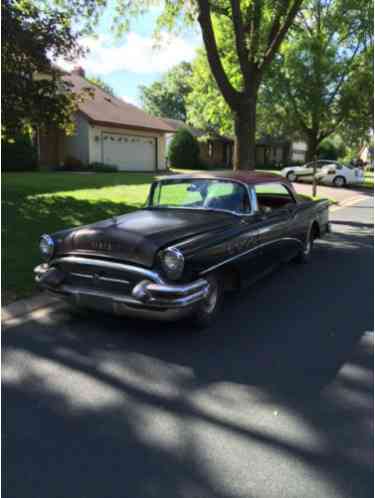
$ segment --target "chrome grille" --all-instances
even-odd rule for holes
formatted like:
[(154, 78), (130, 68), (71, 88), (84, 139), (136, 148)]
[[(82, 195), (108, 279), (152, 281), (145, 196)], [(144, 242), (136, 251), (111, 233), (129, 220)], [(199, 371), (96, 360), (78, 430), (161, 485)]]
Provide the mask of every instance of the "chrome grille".
[(86, 260), (84, 264), (73, 262), (68, 259), (62, 258), (55, 266), (62, 270), (66, 275), (64, 283), (73, 287), (82, 288), (93, 290), (104, 291), (121, 294), (130, 294), (135, 285), (145, 278), (140, 275), (127, 270), (121, 271), (107, 267), (101, 267), (96, 264), (90, 265), (90, 260)]

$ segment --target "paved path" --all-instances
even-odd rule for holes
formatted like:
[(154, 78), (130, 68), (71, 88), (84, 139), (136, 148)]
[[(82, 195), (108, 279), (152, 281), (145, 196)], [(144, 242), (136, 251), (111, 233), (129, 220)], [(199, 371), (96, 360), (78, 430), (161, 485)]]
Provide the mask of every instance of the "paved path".
[(64, 308), (39, 310), (29, 315), (8, 321), (4, 331), (3, 365), (5, 432), (3, 485), (7, 485), (4, 498), (295, 498), (369, 498), (373, 496), (372, 451), (373, 390), (372, 386), (373, 346), (373, 254), (371, 234), (372, 202), (368, 201), (334, 212), (333, 234), (316, 246), (312, 265), (288, 265), (240, 296), (227, 298), (225, 310), (216, 328), (207, 333), (194, 333), (187, 324), (169, 326), (102, 316), (93, 314), (84, 321), (73, 316)]
[[(371, 189), (351, 187), (352, 188), (338, 188), (320, 185), (318, 185), (317, 190), (317, 195), (321, 197), (326, 197), (335, 200), (340, 203), (346, 202), (360, 196), (366, 197), (370, 197), (373, 195), (373, 191)], [(294, 188), (298, 193), (311, 196), (312, 194), (312, 185), (304, 183), (293, 183)]]

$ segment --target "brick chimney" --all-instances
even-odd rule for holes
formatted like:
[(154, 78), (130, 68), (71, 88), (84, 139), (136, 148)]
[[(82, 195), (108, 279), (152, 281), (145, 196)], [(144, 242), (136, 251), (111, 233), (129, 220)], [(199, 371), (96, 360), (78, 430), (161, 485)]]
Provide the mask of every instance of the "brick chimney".
[(82, 66), (75, 66), (71, 72), (71, 74), (73, 74), (78, 75), (84, 78), (85, 76), (85, 71)]

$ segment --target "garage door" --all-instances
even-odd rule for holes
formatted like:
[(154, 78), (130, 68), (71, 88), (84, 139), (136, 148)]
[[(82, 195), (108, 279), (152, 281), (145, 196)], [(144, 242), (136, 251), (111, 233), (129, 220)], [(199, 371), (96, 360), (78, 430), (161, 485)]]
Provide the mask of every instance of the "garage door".
[(103, 163), (115, 166), (120, 170), (133, 171), (152, 171), (156, 169), (156, 142), (155, 138), (113, 133), (102, 133), (102, 143)]

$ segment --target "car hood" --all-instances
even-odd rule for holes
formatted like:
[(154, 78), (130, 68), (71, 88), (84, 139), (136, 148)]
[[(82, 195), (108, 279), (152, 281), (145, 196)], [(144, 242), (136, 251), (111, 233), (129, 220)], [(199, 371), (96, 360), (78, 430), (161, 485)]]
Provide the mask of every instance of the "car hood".
[(233, 224), (233, 214), (211, 211), (200, 211), (177, 209), (164, 209), (156, 210), (146, 209), (132, 213), (68, 231), (56, 233), (54, 237), (56, 245), (56, 257), (66, 254), (86, 254), (90, 256), (102, 257), (125, 261), (147, 267), (153, 266), (157, 252), (161, 249), (200, 234), (224, 230)]

